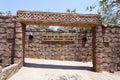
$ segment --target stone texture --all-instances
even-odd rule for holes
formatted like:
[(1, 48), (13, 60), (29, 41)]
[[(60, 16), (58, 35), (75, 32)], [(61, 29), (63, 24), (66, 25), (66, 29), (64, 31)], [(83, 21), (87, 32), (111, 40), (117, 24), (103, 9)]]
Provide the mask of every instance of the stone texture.
[[(0, 66), (5, 67), (9, 66), (10, 64), (11, 66), (11, 58), (14, 58), (16, 54), (17, 55), (19, 55), (15, 57), (19, 57), (18, 56), (22, 58), (21, 56), (23, 56), (23, 53), (19, 53), (23, 51), (22, 44), (22, 30), (21, 23), (20, 23), (16, 21), (16, 17), (14, 16), (0, 16), (0, 56), (1, 54), (0, 59)], [(12, 55), (15, 51), (15, 49), (17, 53), (14, 55)], [(14, 28), (16, 27), (17, 29)], [(14, 36), (14, 35), (15, 35), (15, 39)], [(15, 47), (12, 46), (14, 45)], [(17, 62), (19, 61), (14, 61)], [(16, 32), (20, 32), (18, 33)], [(15, 33), (17, 34), (15, 34), (13, 33)]]
[[(73, 33), (69, 32), (69, 33), (75, 35), (76, 37), (76, 41), (74, 42), (42, 42), (42, 36), (44, 33), (49, 34), (64, 34), (57, 31), (50, 31), (52, 32), (37, 30), (39, 29), (27, 29), (26, 32), (26, 37), (25, 52), (25, 56), (31, 58), (38, 58), (42, 59), (40, 58), (48, 59), (63, 60), (67, 60), (82, 61), (91, 61), (92, 59), (92, 32), (88, 32), (87, 35), (87, 41), (83, 47), (82, 44), (83, 46), (82, 38), (84, 33), (82, 31), (79, 33), (71, 32)], [(31, 40), (28, 39), (30, 31), (33, 35), (33, 39)], [(66, 34), (68, 34), (67, 32)]]
[[(95, 58), (96, 62), (95, 63), (95, 69), (99, 71), (108, 71), (112, 72), (119, 71), (119, 69), (120, 65), (118, 65), (120, 62), (120, 55), (119, 57), (120, 53), (120, 43), (119, 45), (120, 41), (120, 32), (119, 34), (120, 30), (120, 26), (118, 26), (109, 24), (107, 25), (110, 25), (105, 28), (99, 27), (96, 28), (97, 33), (96, 34), (96, 44), (95, 53), (96, 51), (95, 55), (96, 53), (95, 57), (92, 58)], [(102, 42), (101, 36), (100, 34), (102, 33), (103, 40), (105, 36), (106, 38), (110, 40), (106, 40), (108, 41), (104, 40)], [(100, 28), (101, 28), (103, 29), (101, 30)], [(100, 43), (97, 43), (98, 42)]]
[(19, 62), (19, 63), (11, 65), (11, 66), (4, 68), (0, 74), (0, 80), (6, 80), (14, 74), (22, 67), (23, 63), (21, 62)]
[[(23, 58), (24, 51), (25, 49), (26, 57), (40, 58), (49, 59), (67, 60), (84, 61), (90, 61), (92, 58), (93, 62), (93, 66), (95, 71), (108, 71), (112, 72), (119, 71), (120, 69), (120, 27), (119, 25), (109, 24), (106, 27), (99, 25), (96, 24), (96, 26), (94, 34), (88, 33), (87, 35), (87, 39), (88, 39), (85, 45), (82, 44), (84, 43), (82, 40), (83, 33), (78, 34), (73, 32), (72, 34), (75, 34), (77, 40), (73, 43), (63, 42), (57, 43), (43, 43), (41, 40), (42, 33), (43, 34), (50, 33), (54, 33), (52, 32), (46, 32), (37, 30), (38, 32), (34, 29), (33, 32), (34, 37), (33, 40), (28, 40), (28, 34), (30, 34), (26, 32), (26, 38), (26, 42), (27, 43), (23, 43), (24, 36), (25, 34), (22, 32), (26, 31), (24, 29), (25, 25), (22, 25), (19, 21), (18, 17), (14, 16), (0, 16), (0, 65), (3, 67), (5, 67), (11, 64), (11, 59), (14, 58), (14, 62), (17, 63), (23, 61), (24, 56)], [(104, 38), (104, 37), (106, 37), (105, 41)], [(24, 44), (25, 44), (25, 48), (24, 49)], [(60, 31), (59, 34), (61, 34)], [(80, 35), (80, 37), (77, 36)], [(93, 38), (91, 37), (94, 37), (94, 40)], [(14, 54), (16, 55), (11, 55)], [(93, 51), (93, 55), (92, 53)]]
[(5, 67), (11, 64), (11, 59), (12, 47), (13, 41), (12, 40), (14, 39), (9, 40), (9, 38), (7, 38), (8, 33), (11, 33), (11, 31), (13, 36), (13, 33), (14, 29), (13, 28), (15, 27), (14, 23), (14, 19), (12, 19), (16, 17), (14, 17), (10, 16), (12, 17), (6, 16), (0, 16), (0, 54), (3, 56), (1, 57), (0, 58), (1, 62), (0, 63), (2, 67)]

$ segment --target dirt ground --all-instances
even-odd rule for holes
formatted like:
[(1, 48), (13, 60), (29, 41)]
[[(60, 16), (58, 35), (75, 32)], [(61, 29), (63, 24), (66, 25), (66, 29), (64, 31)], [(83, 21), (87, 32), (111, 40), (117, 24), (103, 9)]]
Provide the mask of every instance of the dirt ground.
[(20, 69), (17, 73), (7, 80), (120, 80), (120, 72), (117, 72), (113, 74), (111, 73), (105, 72), (99, 73), (92, 71), (92, 62), (87, 62), (85, 63), (81, 62), (69, 61), (65, 61), (51, 60), (35, 59), (27, 58), (25, 59), (26, 63), (25, 66)]

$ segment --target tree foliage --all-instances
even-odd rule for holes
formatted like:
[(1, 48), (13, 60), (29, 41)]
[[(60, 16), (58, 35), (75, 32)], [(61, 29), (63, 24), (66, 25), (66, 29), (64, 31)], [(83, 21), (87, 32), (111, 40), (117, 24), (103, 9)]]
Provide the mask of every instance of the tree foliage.
[(97, 7), (98, 7), (98, 14), (101, 14), (104, 21), (108, 23), (120, 24), (120, 0), (99, 0), (98, 3), (98, 5), (95, 4), (91, 6), (87, 6), (87, 10), (91, 11)]
[(8, 16), (12, 15), (11, 12), (12, 11), (8, 11), (4, 12), (0, 11), (0, 15), (7, 15)]
[(70, 10), (72, 9), (67, 9), (66, 12), (71, 13), (76, 13), (76, 9)]

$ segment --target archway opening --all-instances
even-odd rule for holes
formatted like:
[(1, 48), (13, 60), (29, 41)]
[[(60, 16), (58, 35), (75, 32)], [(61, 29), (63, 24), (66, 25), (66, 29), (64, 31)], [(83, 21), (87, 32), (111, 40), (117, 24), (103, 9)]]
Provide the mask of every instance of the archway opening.
[[(101, 26), (102, 20), (101, 21), (101, 16), (96, 14), (80, 14), (76, 13), (78, 14), (68, 13), (59, 13), (45, 12), (29, 11), (18, 11), (17, 14), (18, 21), (22, 24), (23, 28), (22, 33), (23, 31), (23, 40), (22, 38), (23, 42), (23, 55), (25, 52), (25, 30), (26, 32), (25, 26), (28, 25), (39, 25), (52, 26), (50, 25), (55, 26), (70, 26), (77, 27), (75, 26), (80, 27), (85, 27), (83, 28), (91, 27), (93, 32), (92, 36), (93, 36), (92, 40), (92, 44), (93, 48), (92, 47), (93, 56), (92, 60), (93, 64), (93, 68), (96, 72), (97, 71), (96, 64), (97, 66), (97, 62), (95, 62), (97, 58), (95, 54), (97, 53), (95, 52), (96, 46), (98, 47), (100, 46), (97, 45), (96, 44), (96, 29), (98, 28), (94, 29), (96, 28), (94, 27), (98, 27)], [(84, 41), (84, 45), (85, 43), (87, 40), (87, 39), (88, 38), (84, 37), (81, 39)], [(28, 39), (30, 39), (34, 38), (34, 36), (32, 36)], [(23, 61), (24, 63), (24, 58)], [(101, 32), (100, 30), (99, 32)]]
[[(24, 34), (25, 32), (24, 39), (25, 37), (24, 42), (24, 62), (25, 66), (30, 67), (34, 67), (43, 68), (42, 66), (49, 68), (55, 68), (53, 67), (60, 69), (58, 68), (69, 69), (73, 69), (71, 68), (78, 69), (83, 69), (84, 71), (84, 67), (87, 70), (93, 70), (93, 63), (92, 65), (93, 57), (93, 30), (91, 27), (85, 28), (74, 27), (64, 26), (51, 26), (33, 25), (26, 25)], [(48, 63), (45, 64), (43, 63), (36, 64), (33, 59), (40, 59), (42, 63), (44, 60), (45, 60), (49, 62), (49, 60), (56, 60), (61, 62), (62, 61), (69, 61), (68, 63), (72, 65), (70, 65), (65, 65), (67, 64), (61, 65), (60, 66), (58, 61), (57, 64), (53, 64), (57, 61), (52, 61), (48, 64)], [(73, 65), (72, 64), (73, 61), (80, 62), (84, 62), (84, 65), (83, 63), (80, 65)], [(33, 62), (29, 62), (29, 58), (32, 58)], [(46, 66), (50, 66), (48, 67)], [(28, 59), (25, 59), (26, 58)]]

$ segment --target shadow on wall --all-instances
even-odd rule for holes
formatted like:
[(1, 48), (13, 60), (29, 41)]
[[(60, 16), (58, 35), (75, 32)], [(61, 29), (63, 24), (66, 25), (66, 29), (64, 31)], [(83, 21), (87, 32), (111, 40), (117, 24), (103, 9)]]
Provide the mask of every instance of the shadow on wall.
[(71, 66), (61, 65), (57, 65), (45, 64), (41, 64), (29, 63), (25, 63), (25, 67), (36, 68), (41, 68), (48, 69), (46, 68), (55, 69), (60, 69), (71, 70), (69, 69), (74, 70), (86, 70), (93, 71), (93, 68), (88, 66)]

